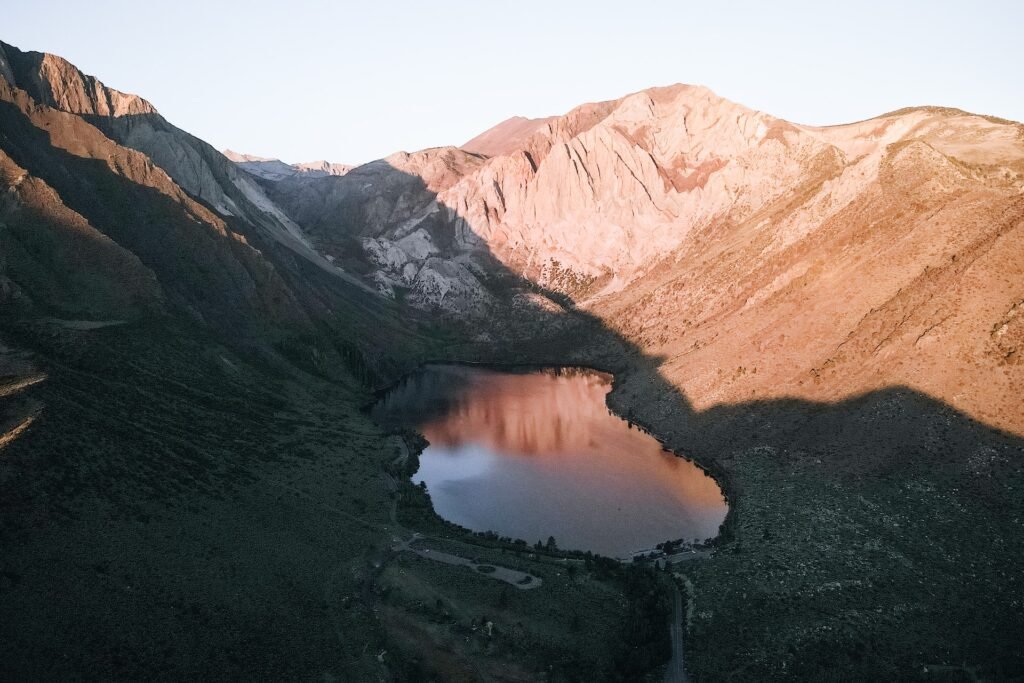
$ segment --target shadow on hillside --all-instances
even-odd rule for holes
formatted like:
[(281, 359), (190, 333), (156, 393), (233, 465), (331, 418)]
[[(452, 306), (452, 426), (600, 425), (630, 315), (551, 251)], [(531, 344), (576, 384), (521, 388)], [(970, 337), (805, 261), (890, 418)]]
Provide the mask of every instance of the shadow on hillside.
[[(615, 373), (616, 387), (608, 401), (619, 414), (648, 429), (671, 449), (689, 456), (717, 477), (732, 504), (719, 544), (729, 553), (756, 552), (748, 561), (732, 565), (751, 580), (772, 565), (775, 554), (827, 567), (826, 578), (848, 575), (847, 551), (870, 559), (863, 580), (891, 586), (886, 598), (871, 595), (844, 607), (823, 598), (803, 598), (783, 584), (777, 602), (732, 599), (735, 622), (727, 622), (717, 638), (747, 632), (736, 644), (721, 643), (723, 651), (763, 647), (766, 636), (756, 637), (748, 624), (773, 623), (777, 611), (807, 602), (793, 623), (809, 618), (835, 631), (849, 609), (877, 614), (906, 599), (919, 605), (920, 615), (900, 627), (879, 616), (854, 629), (853, 644), (837, 636), (825, 636), (819, 645), (790, 641), (786, 647), (821, 648), (830, 655), (805, 659), (811, 678), (849, 661), (852, 670), (890, 675), (920, 662), (919, 657), (944, 657), (951, 651), (966, 660), (984, 661), (997, 676), (1023, 668), (1024, 662), (1009, 634), (1024, 631), (1024, 614), (999, 594), (1010, 589), (1000, 579), (1013, 569), (1019, 531), (1012, 520), (1024, 510), (1012, 487), (1023, 484), (1024, 438), (979, 422), (939, 400), (904, 386), (894, 386), (832, 403), (790, 399), (760, 400), (695, 410), (686, 397), (660, 373), (661, 359), (652, 357), (587, 312), (565, 305), (565, 296), (541, 290), (506, 267), (456, 213), (440, 211), (419, 224), (449, 258), (459, 249), (470, 249), (483, 282), (498, 295), (499, 304), (475, 323), (492, 334), (495, 342), (454, 345), (426, 360), (565, 365), (582, 364)], [(826, 528), (850, 539), (849, 549), (825, 552), (812, 541), (780, 550), (767, 521), (750, 517), (786, 507), (789, 534), (814, 525), (798, 521), (813, 518), (817, 510), (800, 507), (834, 500), (841, 518)], [(344, 227), (357, 233), (326, 237), (335, 242), (377, 236), (360, 230), (361, 212), (385, 199), (347, 191), (345, 185), (362, 182), (358, 173), (309, 181), (321, 197), (334, 197), (338, 205), (323, 202), (322, 210), (345, 216)], [(391, 168), (398, 177), (385, 184), (407, 188), (402, 201), (410, 203), (409, 186), (418, 186), (413, 203), (424, 206), (437, 199), (418, 178)], [(873, 669), (863, 650), (864, 639), (890, 642), (879, 648), (900, 665), (894, 670)], [(986, 565), (984, 576), (953, 576), (936, 548), (940, 543), (960, 563)], [(560, 307), (534, 305), (523, 312), (508, 303), (516, 292), (541, 292)], [(962, 633), (954, 645), (936, 634), (912, 636), (940, 617)], [(951, 521), (933, 524), (929, 518), (949, 506), (962, 510)], [(923, 486), (937, 492), (921, 506), (907, 490)], [(987, 525), (990, 538), (975, 543), (978, 522)], [(343, 197), (360, 197), (364, 205), (346, 205)], [(874, 556), (876, 547), (885, 547), (890, 560)], [(703, 673), (722, 674), (708, 664)], [(890, 559), (903, 555), (903, 567)], [(705, 651), (719, 647), (703, 641)]]
[[(142, 160), (106, 137), (101, 131), (82, 123), (70, 141), (66, 133), (59, 147), (45, 117), (38, 119), (35, 110), (22, 111), (16, 103), (0, 100), (0, 141), (13, 162), (55, 190), (62, 202), (137, 259), (155, 275), (165, 300), (150, 302), (143, 315), (161, 317), (169, 313), (212, 332), (216, 339), (244, 353), (264, 357), (270, 347), (310, 370), (336, 377), (338, 367), (369, 383), (394, 366), (385, 355), (389, 340), (422, 323), (423, 316), (412, 315), (410, 320), (400, 320), (395, 303), (373, 296), (291, 251), (261, 229), (238, 217), (220, 215), (200, 198), (177, 195), (178, 186), (144, 169)], [(76, 255), (65, 249), (49, 247), (47, 238), (25, 246), (34, 250), (33, 257), (50, 272), (74, 269)], [(108, 272), (103, 275), (128, 288), (125, 272)], [(11, 262), (6, 275), (19, 282), (18, 264)], [(363, 351), (345, 337), (370, 340)], [(224, 223), (218, 227), (200, 212), (204, 209)], [(132, 179), (146, 173), (153, 187)], [(27, 217), (35, 214), (35, 207), (25, 207)], [(25, 278), (26, 291), (31, 290), (32, 278)], [(52, 307), (53, 302), (41, 300), (35, 303)], [(153, 114), (134, 118), (152, 119)]]
[[(904, 386), (895, 386), (831, 404), (794, 399), (763, 400), (718, 406), (696, 412), (686, 397), (659, 373), (662, 359), (650, 356), (588, 312), (574, 307), (569, 297), (529, 282), (504, 265), (456, 212), (430, 214), (413, 229), (424, 229), (440, 249), (439, 257), (451, 258), (459, 248), (472, 250), (472, 261), (485, 286), (496, 294), (497, 306), (471, 324), (499, 335), (498, 343), (467, 343), (448, 349), (444, 357), (431, 360), (458, 360), (497, 363), (571, 364), (585, 362), (616, 374), (620, 390), (611, 399), (637, 423), (645, 424), (673, 446), (712, 467), (724, 450), (765, 444), (783, 451), (813, 452), (854, 475), (883, 475), (908, 458), (932, 457), (951, 463), (982, 447), (1006, 447), (1024, 453), (1024, 438), (984, 425), (936, 399)], [(347, 175), (304, 180), (323, 199), (320, 210), (345, 216), (338, 229), (356, 233), (324, 237), (351, 241), (380, 236), (357, 228), (365, 219), (366, 205), (385, 201), (366, 187), (358, 169)], [(383, 186), (404, 188), (402, 201), (421, 208), (437, 200), (419, 178), (389, 166), (391, 176)], [(520, 292), (540, 293), (559, 307), (533, 306), (516, 312), (508, 305), (509, 297)], [(525, 327), (518, 332), (493, 323), (505, 315)], [(645, 393), (634, 407), (626, 404), (623, 393)], [(324, 232), (327, 219), (321, 218), (316, 232)], [(381, 178), (380, 162), (375, 162), (375, 176)], [(273, 180), (264, 183), (273, 194)], [(405, 226), (403, 235), (414, 230)]]

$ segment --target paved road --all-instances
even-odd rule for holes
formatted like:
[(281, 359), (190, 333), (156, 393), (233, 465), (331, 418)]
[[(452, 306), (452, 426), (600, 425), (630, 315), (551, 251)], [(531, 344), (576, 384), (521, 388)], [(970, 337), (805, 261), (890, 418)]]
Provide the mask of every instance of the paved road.
[(689, 683), (689, 679), (686, 673), (683, 656), (683, 626), (682, 617), (683, 613), (681, 592), (677, 586), (673, 585), (674, 605), (672, 619), (670, 625), (670, 632), (672, 648), (672, 656), (665, 674), (665, 683)]
[(395, 538), (395, 544), (392, 548), (395, 552), (404, 551), (410, 551), (424, 558), (452, 565), (466, 566), (476, 571), (482, 576), (505, 582), (523, 590), (538, 588), (542, 583), (542, 579), (527, 573), (496, 565), (478, 563), (463, 557), (430, 549), (422, 549), (413, 547), (413, 543), (421, 537), (415, 533), (412, 538), (405, 541)]

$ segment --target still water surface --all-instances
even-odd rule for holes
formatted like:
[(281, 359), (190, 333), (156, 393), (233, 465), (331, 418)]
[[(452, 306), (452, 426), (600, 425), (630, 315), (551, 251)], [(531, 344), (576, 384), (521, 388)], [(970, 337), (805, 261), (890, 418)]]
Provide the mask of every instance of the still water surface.
[(372, 411), (381, 424), (414, 428), (429, 440), (412, 481), (426, 483), (435, 510), (442, 518), (476, 531), (491, 531), (531, 543), (553, 536), (560, 547), (622, 557), (669, 539), (703, 540), (716, 535), (728, 509), (717, 483), (691, 462), (664, 450), (657, 441), (609, 412), (604, 399), (611, 388), (611, 376), (589, 370), (571, 369), (507, 372), (460, 366), (433, 365), (422, 368), (387, 393)]

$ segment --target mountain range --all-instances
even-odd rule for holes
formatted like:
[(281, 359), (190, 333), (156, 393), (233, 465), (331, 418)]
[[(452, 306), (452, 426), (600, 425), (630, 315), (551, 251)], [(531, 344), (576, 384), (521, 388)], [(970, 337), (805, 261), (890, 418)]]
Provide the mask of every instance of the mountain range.
[(1022, 431), (1020, 352), (1024, 341), (1020, 225), (1024, 201), (1024, 130), (1019, 124), (949, 109), (915, 107), (846, 126), (802, 127), (729, 102), (700, 87), (675, 86), (644, 91), (615, 101), (584, 105), (560, 118), (506, 121), (464, 146), (397, 155), (358, 168), (345, 178), (293, 179), (267, 187), (268, 195), (301, 225), (323, 254), (371, 266), (369, 277), (386, 297), (401, 291), (413, 302), (459, 311), (489, 301), (487, 260), (496, 258), (505, 268), (591, 312), (646, 352), (667, 358), (661, 371), (700, 406), (779, 395), (828, 401), (895, 383), (920, 389), (996, 426)]
[[(638, 679), (656, 669), (660, 631), (638, 627), (639, 583), (608, 568), (565, 576), (540, 557), (518, 559), (553, 587), (546, 597), (457, 581), (443, 571), (399, 564), (387, 550), (399, 522), (439, 527), (407, 476), (417, 438), (386, 432), (361, 410), (376, 392), (425, 360), (589, 365), (615, 372), (609, 406), (707, 468), (722, 484), (731, 506), (713, 559), (687, 571), (687, 666), (698, 679), (803, 677), (1011, 679), (1024, 669), (1015, 637), (1024, 627), (1017, 560), (1024, 549), (1024, 124), (949, 108), (915, 106), (851, 124), (821, 127), (784, 121), (687, 84), (653, 88), (542, 119), (510, 118), (462, 145), (404, 152), (354, 167), (323, 161), (296, 164), (217, 149), (166, 121), (146, 99), (114, 90), (60, 58), (0, 44), (0, 655), (3, 678), (259, 675), (272, 678), (535, 680), (547, 666), (552, 680)], [(501, 638), (482, 638), (482, 612), (494, 616)], [(451, 543), (474, 542), (442, 526)]]

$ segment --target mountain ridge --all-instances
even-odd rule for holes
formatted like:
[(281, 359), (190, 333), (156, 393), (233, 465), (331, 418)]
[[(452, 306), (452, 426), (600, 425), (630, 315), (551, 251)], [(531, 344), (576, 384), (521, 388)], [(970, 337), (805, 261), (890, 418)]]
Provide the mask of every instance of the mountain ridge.
[(459, 147), (466, 151), (481, 154), (485, 156), (501, 156), (513, 151), (527, 138), (538, 129), (556, 117), (545, 117), (533, 119), (520, 116), (513, 116), (480, 133)]
[(40, 102), (51, 104), (56, 109), (84, 117), (118, 143), (145, 154), (187, 192), (205, 202), (222, 217), (240, 216), (273, 239), (326, 271), (359, 286), (359, 281), (340, 270), (312, 248), (299, 227), (268, 199), (258, 184), (208, 144), (170, 124), (144, 99), (107, 88), (98, 79), (84, 74), (64, 59), (44, 53), (24, 52), (3, 43), (5, 61), (11, 64), (16, 86), (23, 86)]
[[(805, 316), (789, 314), (785, 338), (809, 334), (822, 345), (765, 373), (770, 344), (752, 353), (734, 345), (726, 352), (704, 307), (721, 298), (721, 320), (754, 319), (770, 310), (759, 303), (804, 297), (793, 286), (828, 270), (828, 257), (849, 239), (887, 250), (902, 239), (902, 225), (915, 225), (915, 253), (895, 270), (840, 302), (818, 284), (812, 295), (851, 325), (903, 297), (917, 268), (937, 279), (944, 268), (925, 245), (948, 250), (945, 260), (964, 258), (972, 233), (983, 242), (993, 235), (977, 217), (989, 214), (997, 230), (1017, 234), (1024, 183), (1024, 125), (942, 107), (912, 107), (861, 122), (824, 127), (794, 124), (719, 98), (706, 87), (677, 85), (640, 91), (612, 101), (584, 104), (537, 127), (513, 152), (471, 163), (430, 165), (439, 153), (424, 149), (418, 167), (403, 166), (402, 173), (420, 178), (417, 199), (391, 202), (344, 191), (345, 179), (303, 186), (301, 202), (288, 199), (298, 186), (283, 185), (274, 200), (286, 207), (302, 205), (297, 222), (316, 225), (317, 240), (340, 235), (331, 218), (376, 206), (371, 240), (363, 236), (359, 258), (374, 265), (373, 278), (385, 296), (408, 288), (422, 305), (462, 310), (488, 305), (487, 284), (478, 275), (494, 257), (512, 272), (571, 299), (644, 348), (674, 359), (707, 357), (708, 367), (695, 376), (677, 359), (667, 369), (675, 382), (691, 374), (686, 393), (701, 405), (782, 391), (811, 399), (849, 394), (831, 386), (841, 375), (828, 348), (843, 348), (843, 338), (877, 334), (841, 328), (824, 329)], [(997, 354), (1019, 354), (1017, 332), (1003, 334), (1000, 349), (978, 345), (972, 329), (1002, 326), (997, 311), (1009, 311), (1024, 294), (1009, 288), (977, 288), (994, 300), (946, 320), (922, 318), (916, 332), (872, 374), (855, 367), (860, 357), (844, 355), (854, 392), (878, 388), (886, 376), (950, 400), (975, 369), (937, 355), (944, 343), (936, 343), (924, 354), (916, 335), (952, 335), (946, 341), (975, 357), (989, 378), (964, 394), (973, 414), (1013, 430), (1024, 431), (1024, 417), (1013, 402), (1024, 386), (1017, 370), (1005, 371)], [(985, 277), (1021, 270), (1011, 264), (1019, 243), (1000, 237), (988, 258), (1005, 264)], [(724, 382), (713, 374), (722, 362), (763, 368), (757, 377), (745, 375)], [(854, 282), (876, 267), (865, 257), (840, 269)], [(457, 275), (436, 277), (437, 257), (465, 266)], [(948, 280), (933, 296), (962, 298), (957, 280)], [(893, 343), (881, 332), (871, 346)], [(691, 356), (685, 349), (707, 345), (706, 350)], [(722, 294), (718, 298), (707, 289), (712, 281)], [(943, 207), (932, 218), (923, 207)], [(708, 263), (701, 273), (687, 263)], [(902, 363), (919, 371), (895, 370)]]
[(319, 160), (289, 164), (278, 159), (239, 153), (226, 149), (221, 152), (226, 158), (251, 174), (267, 180), (280, 180), (298, 174), (307, 175), (311, 177), (320, 177), (334, 175), (343, 175), (355, 167), (351, 165), (329, 162), (325, 160)]

